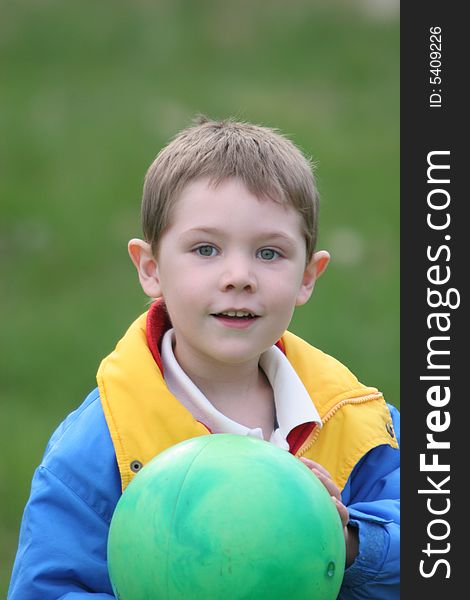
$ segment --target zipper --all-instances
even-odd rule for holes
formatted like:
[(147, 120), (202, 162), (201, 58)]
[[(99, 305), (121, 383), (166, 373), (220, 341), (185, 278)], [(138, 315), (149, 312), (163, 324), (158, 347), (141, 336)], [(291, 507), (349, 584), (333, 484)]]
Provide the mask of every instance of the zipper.
[[(339, 402), (332, 408), (328, 411), (322, 419), (322, 424), (325, 425), (332, 416), (342, 407), (347, 404), (359, 404), (383, 397), (381, 391), (364, 396), (345, 399)], [(313, 445), (316, 441), (322, 428), (318, 427), (315, 427), (311, 434), (295, 454), (295, 456), (300, 457), (304, 455)]]

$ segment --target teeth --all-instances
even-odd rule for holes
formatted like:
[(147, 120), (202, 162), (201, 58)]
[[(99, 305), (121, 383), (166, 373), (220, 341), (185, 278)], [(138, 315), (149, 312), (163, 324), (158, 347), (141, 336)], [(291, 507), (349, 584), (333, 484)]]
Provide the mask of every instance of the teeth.
[(243, 311), (224, 311), (219, 314), (231, 317), (252, 317), (256, 316), (252, 313)]

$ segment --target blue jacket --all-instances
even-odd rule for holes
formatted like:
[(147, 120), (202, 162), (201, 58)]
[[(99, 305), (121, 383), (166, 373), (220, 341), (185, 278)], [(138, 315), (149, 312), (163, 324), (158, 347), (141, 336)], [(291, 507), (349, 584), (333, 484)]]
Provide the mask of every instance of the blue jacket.
[[(41, 463), (33, 478), (31, 495), (26, 507), (21, 527), (19, 545), (8, 596), (8, 600), (101, 600), (114, 598), (107, 571), (106, 550), (109, 525), (116, 504), (122, 493), (121, 476), (98, 389), (95, 389), (80, 407), (61, 424), (50, 440)], [(359, 528), (360, 554), (346, 571), (339, 599), (398, 599), (399, 593), (399, 450), (384, 444), (371, 449), (355, 466), (342, 491), (343, 501), (349, 508), (351, 523)], [(389, 405), (396, 436), (399, 441), (399, 412)]]

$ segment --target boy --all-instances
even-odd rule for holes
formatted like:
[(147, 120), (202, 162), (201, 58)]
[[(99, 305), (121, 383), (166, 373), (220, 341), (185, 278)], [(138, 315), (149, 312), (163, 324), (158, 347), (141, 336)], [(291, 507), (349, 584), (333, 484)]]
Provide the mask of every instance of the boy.
[(231, 121), (216, 122), (203, 120), (183, 131), (154, 159), (144, 183), (142, 218), (145, 240), (132, 239), (128, 248), (144, 292), (156, 302), (130, 328), (113, 353), (103, 361), (97, 374), (98, 387), (52, 436), (41, 465), (34, 476), (31, 496), (26, 507), (9, 594), (10, 600), (77, 600), (113, 598), (106, 565), (107, 532), (114, 507), (129, 481), (152, 457), (175, 443), (202, 434), (223, 432), (260, 437), (296, 455), (321, 479), (335, 501), (344, 527), (346, 550), (346, 571), (339, 598), (398, 598), (399, 515), (398, 484), (398, 415), (375, 388), (363, 386), (343, 365), (286, 331), (296, 306), (306, 303), (330, 259), (327, 251), (315, 251), (318, 199), (310, 164), (292, 143), (271, 129)]

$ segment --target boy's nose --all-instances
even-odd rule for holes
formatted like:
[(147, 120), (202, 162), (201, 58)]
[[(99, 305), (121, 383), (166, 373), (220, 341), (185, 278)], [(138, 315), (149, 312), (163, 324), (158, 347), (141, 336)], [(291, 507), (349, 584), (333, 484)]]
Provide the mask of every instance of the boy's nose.
[(228, 291), (232, 290), (237, 291), (247, 291), (252, 293), (257, 290), (257, 280), (249, 261), (239, 258), (235, 258), (232, 260), (226, 262), (220, 277), (220, 287), (222, 291)]

